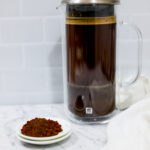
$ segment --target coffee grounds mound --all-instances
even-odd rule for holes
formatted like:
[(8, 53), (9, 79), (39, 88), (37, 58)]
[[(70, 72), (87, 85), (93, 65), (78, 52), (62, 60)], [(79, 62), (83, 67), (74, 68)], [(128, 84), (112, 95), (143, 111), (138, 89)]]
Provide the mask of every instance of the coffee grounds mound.
[(58, 133), (63, 131), (61, 125), (56, 121), (55, 121), (48, 119), (48, 120), (44, 118), (36, 118), (34, 119), (33, 119), (29, 121), (26, 121), (28, 122), (24, 125), (23, 126), (21, 130), (21, 133), (28, 136), (35, 137), (48, 137), (57, 135)]

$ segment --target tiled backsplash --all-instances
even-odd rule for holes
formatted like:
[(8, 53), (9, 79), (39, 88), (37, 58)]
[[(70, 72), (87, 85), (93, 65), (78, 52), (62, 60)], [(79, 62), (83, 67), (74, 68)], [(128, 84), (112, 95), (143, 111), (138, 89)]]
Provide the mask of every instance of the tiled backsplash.
[[(60, 11), (55, 8), (59, 5), (61, 0), (0, 0), (0, 104), (5, 104), (42, 103), (63, 102), (62, 69), (61, 46), (61, 42), (60, 19)], [(135, 0), (126, 0), (121, 1), (122, 5), (120, 11), (120, 16), (126, 20), (135, 23), (142, 29), (144, 41), (143, 60), (144, 72), (148, 72), (150, 53), (150, 1), (148, 0), (139, 1)], [(123, 55), (126, 53), (129, 45), (128, 42), (122, 47)], [(123, 35), (124, 40), (128, 40), (125, 34), (129, 34), (125, 31)], [(130, 45), (132, 50), (132, 39), (130, 39)]]

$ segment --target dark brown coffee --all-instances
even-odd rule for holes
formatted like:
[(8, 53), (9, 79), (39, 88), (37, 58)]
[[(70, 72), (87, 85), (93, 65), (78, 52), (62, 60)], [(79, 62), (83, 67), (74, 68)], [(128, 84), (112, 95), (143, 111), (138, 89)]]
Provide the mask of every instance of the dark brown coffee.
[(115, 89), (116, 53), (116, 22), (114, 14), (114, 5), (68, 5), (67, 8), (66, 27), (67, 49), (67, 76), (68, 86), (68, 106), (70, 111), (74, 114), (81, 117), (90, 117), (103, 116), (108, 114), (112, 112), (115, 108)]

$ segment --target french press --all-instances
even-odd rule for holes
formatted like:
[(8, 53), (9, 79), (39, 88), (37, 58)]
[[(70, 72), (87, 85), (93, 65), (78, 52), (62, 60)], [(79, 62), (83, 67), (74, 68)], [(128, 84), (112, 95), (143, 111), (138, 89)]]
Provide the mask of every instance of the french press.
[[(62, 42), (63, 64), (64, 90), (65, 111), (69, 118), (77, 122), (84, 123), (92, 123), (99, 122), (104, 123), (108, 121), (116, 112), (116, 86), (119, 85), (116, 73), (116, 63), (117, 45), (117, 41), (118, 29), (120, 25), (128, 25), (135, 30), (138, 36), (138, 60), (139, 58), (137, 76), (130, 83), (126, 83), (126, 86), (133, 83), (137, 80), (140, 73), (141, 67), (141, 63), (140, 59), (141, 55), (141, 46), (142, 36), (140, 31), (135, 25), (122, 22), (117, 23), (117, 8), (116, 8), (119, 4), (119, 0), (62, 0), (63, 13), (62, 24)], [(125, 86), (123, 82), (121, 85)]]

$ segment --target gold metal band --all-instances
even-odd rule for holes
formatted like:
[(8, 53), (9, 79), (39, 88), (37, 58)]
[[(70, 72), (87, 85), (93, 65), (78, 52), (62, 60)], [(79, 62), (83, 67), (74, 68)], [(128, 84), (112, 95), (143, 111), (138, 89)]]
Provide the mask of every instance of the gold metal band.
[(66, 17), (66, 24), (77, 25), (93, 25), (108, 24), (112, 24), (116, 23), (116, 16), (110, 16), (108, 17)]

